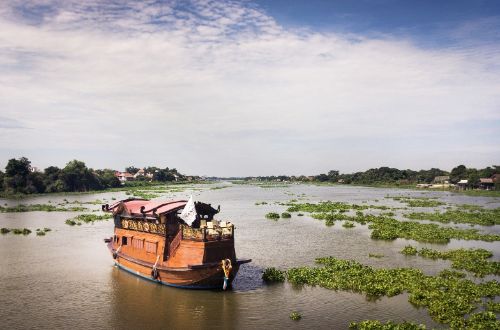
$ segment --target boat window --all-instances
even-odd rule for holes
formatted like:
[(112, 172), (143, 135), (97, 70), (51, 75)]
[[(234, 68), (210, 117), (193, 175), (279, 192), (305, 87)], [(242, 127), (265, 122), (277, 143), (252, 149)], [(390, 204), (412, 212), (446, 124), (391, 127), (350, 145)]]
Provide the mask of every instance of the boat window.
[(114, 242), (117, 243), (118, 243), (118, 236), (116, 235), (114, 235)]
[(132, 241), (132, 246), (135, 248), (139, 249), (143, 249), (144, 247), (144, 240), (142, 239), (133, 238)]
[(156, 253), (157, 249), (157, 243), (147, 241), (146, 240), (145, 245), (146, 252), (153, 253), (157, 254)]
[(122, 238), (122, 245), (127, 245), (127, 238), (128, 237), (124, 236)]

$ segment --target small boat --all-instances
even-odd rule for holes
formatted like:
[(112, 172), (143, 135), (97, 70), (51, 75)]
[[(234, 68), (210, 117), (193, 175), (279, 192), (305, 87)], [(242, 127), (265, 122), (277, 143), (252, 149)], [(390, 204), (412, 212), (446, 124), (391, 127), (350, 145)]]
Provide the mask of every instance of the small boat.
[(102, 211), (113, 213), (114, 223), (114, 235), (105, 241), (114, 259), (116, 266), (136, 275), (169, 286), (196, 289), (225, 289), (230, 286), (236, 276), (241, 264), (251, 262), (251, 260), (237, 260), (234, 246), (234, 225), (227, 221), (218, 221), (213, 218), (221, 209), (216, 209), (209, 204), (184, 200), (152, 201), (144, 199), (131, 198), (111, 204), (102, 205)]

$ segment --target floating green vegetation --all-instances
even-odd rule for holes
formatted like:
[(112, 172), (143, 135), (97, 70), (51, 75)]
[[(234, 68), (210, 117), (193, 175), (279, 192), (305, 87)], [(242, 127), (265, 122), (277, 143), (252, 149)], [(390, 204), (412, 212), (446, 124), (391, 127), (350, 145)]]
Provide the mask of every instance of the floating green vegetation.
[(406, 204), (410, 207), (435, 207), (443, 205), (447, 204), (436, 200), (434, 200), (438, 198), (436, 197), (421, 197), (399, 196), (387, 196), (384, 198), (389, 198)]
[(418, 251), (418, 249), (410, 245), (406, 245), (401, 252), (402, 254), (407, 255), (417, 255)]
[(291, 218), (291, 214), (287, 212), (283, 212), (282, 214), (281, 212), (281, 217), (284, 218)]
[(77, 216), (66, 220), (65, 223), (68, 225), (72, 226), (76, 225), (80, 225), (83, 223), (92, 223), (97, 221), (108, 220), (113, 217), (112, 216), (111, 214), (95, 215), (97, 214), (81, 214)]
[(49, 228), (42, 228), (44, 229), (37, 228), (36, 231), (36, 235), (39, 236), (45, 236), (47, 232), (49, 232), (52, 230)]
[(343, 223), (342, 227), (347, 228), (351, 228), (355, 227), (355, 224), (353, 222), (347, 221)]
[(334, 213), (313, 213), (312, 217), (316, 219), (323, 220), (327, 226), (333, 225), (333, 221), (346, 220), (363, 224), (369, 223), (369, 227), (372, 231), (370, 238), (384, 240), (393, 240), (399, 238), (412, 239), (420, 242), (439, 243), (447, 243), (452, 239), (492, 241), (500, 241), (500, 235), (492, 234), (481, 234), (475, 229), (463, 229), (448, 227), (442, 227), (436, 224), (432, 224), (420, 223), (412, 221), (399, 221), (393, 218), (379, 215), (363, 215), (349, 216), (344, 214)]
[(286, 272), (280, 270), (273, 267), (269, 268), (266, 268), (263, 273), (262, 278), (265, 282), (284, 282), (286, 278), (285, 276)]
[(20, 204), (15, 206), (9, 207), (4, 207), (0, 206), (0, 212), (3, 213), (25, 212), (40, 211), (53, 212), (58, 211), (62, 212), (67, 211), (75, 212), (80, 211), (86, 211), (87, 209), (81, 206), (67, 207), (56, 206), (48, 204)]
[(425, 248), (418, 250), (415, 247), (407, 246), (400, 252), (406, 255), (417, 255), (425, 258), (451, 260), (453, 269), (465, 270), (470, 272), (477, 276), (481, 277), (492, 274), (495, 275), (500, 275), (500, 262), (486, 260), (493, 256), (492, 252), (484, 249), (457, 249), (445, 251), (441, 251)]
[(436, 200), (438, 198), (436, 197), (425, 197), (403, 196), (385, 196), (385, 198), (389, 198), (399, 202), (404, 203), (410, 207), (434, 207), (443, 205), (447, 204)]
[(487, 303), (486, 306), (487, 311), (493, 312), (496, 313), (500, 313), (500, 303), (496, 302), (491, 302), (491, 301)]
[(0, 229), (0, 233), (2, 234), (6, 234), (10, 233), (11, 230), (8, 228), (3, 227)]
[(264, 216), (268, 219), (274, 220), (278, 220), (280, 217), (280, 215), (279, 214), (274, 212), (269, 212), (271, 213), (268, 213)]
[(351, 322), (349, 325), (349, 329), (354, 330), (424, 330), (426, 329), (425, 325), (406, 321), (401, 323), (396, 323), (389, 321), (385, 323), (381, 323), (380, 321), (376, 320), (367, 320), (360, 322)]
[(297, 216), (304, 216), (304, 214), (302, 213), (298, 213)]
[(325, 201), (317, 204), (311, 203), (305, 203), (299, 204), (289, 203), (289, 208), (286, 210), (289, 212), (300, 212), (298, 211), (307, 212), (346, 212), (350, 210), (356, 210), (377, 209), (386, 210), (391, 208), (386, 206), (368, 205), (364, 205), (350, 204), (342, 202)]
[(294, 311), (290, 314), (289, 318), (295, 321), (296, 321), (300, 320), (302, 317), (300, 313), (295, 311)]
[(159, 194), (149, 192), (140, 190), (136, 190), (132, 191), (126, 191), (126, 195), (132, 195), (135, 197), (146, 199), (151, 199), (156, 198), (160, 196)]
[(31, 234), (32, 231), (30, 229), (26, 228), (10, 228), (10, 232), (16, 235), (21, 235), (21, 234), (26, 236), (27, 235)]
[(369, 253), (369, 257), (372, 258), (382, 258), (385, 256), (382, 254)]
[(210, 190), (218, 190), (223, 189), (229, 187), (227, 186), (217, 186), (215, 187), (211, 187)]
[(448, 210), (442, 213), (440, 212), (431, 213), (421, 212), (416, 212), (403, 215), (411, 220), (427, 220), (445, 223), (463, 223), (483, 225), (488, 226), (500, 224), (500, 208), (490, 209), (482, 209), (468, 208), (464, 210)]
[(495, 280), (477, 283), (462, 277), (460, 273), (448, 272), (443, 272), (436, 276), (427, 276), (420, 269), (408, 268), (380, 269), (363, 265), (353, 260), (343, 260), (332, 257), (315, 259), (323, 267), (302, 267), (289, 269), (284, 275), (291, 284), (298, 285), (307, 285), (320, 286), (328, 289), (350, 291), (364, 293), (370, 298), (376, 299), (383, 296), (393, 297), (407, 291), (409, 295), (408, 301), (417, 307), (425, 307), (435, 321), (446, 324), (453, 328), (500, 329), (500, 323), (492, 312), (485, 312), (473, 313), (481, 303), (487, 300), (491, 301), (500, 294), (500, 283)]
[(264, 201), (260, 202), (256, 202), (255, 205), (267, 205), (268, 203)]

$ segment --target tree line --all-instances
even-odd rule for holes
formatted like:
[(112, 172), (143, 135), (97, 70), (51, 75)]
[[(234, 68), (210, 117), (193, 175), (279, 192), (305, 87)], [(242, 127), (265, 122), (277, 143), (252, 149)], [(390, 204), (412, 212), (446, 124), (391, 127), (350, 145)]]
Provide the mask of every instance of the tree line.
[[(48, 167), (41, 172), (34, 171), (28, 158), (22, 157), (18, 159), (10, 159), (5, 168), (5, 172), (0, 171), (0, 190), (4, 195), (17, 194), (26, 194), (56, 192), (82, 192), (107, 189), (121, 186), (121, 183), (115, 175), (115, 170), (109, 169), (99, 169), (95, 170), (87, 167), (83, 161), (75, 160), (68, 162), (64, 168), (53, 166)], [(151, 180), (161, 182), (172, 181), (176, 179), (184, 179), (185, 177), (178, 173), (176, 169), (163, 169), (155, 167), (148, 167), (146, 171), (153, 174)], [(127, 169), (135, 169), (133, 166)]]
[[(359, 172), (342, 174), (335, 170), (310, 177), (302, 176), (287, 176), (283, 175), (277, 176), (269, 176), (249, 177), (245, 178), (246, 180), (273, 181), (308, 181), (353, 184), (379, 185), (380, 184), (400, 184), (398, 185), (424, 183), (430, 184), (437, 176), (449, 176), (449, 182), (455, 184), (462, 180), (468, 180), (469, 187), (478, 187), (480, 178), (490, 178), (495, 174), (500, 173), (500, 166), (487, 167), (482, 169), (468, 168), (463, 165), (459, 165), (449, 172), (436, 168), (432, 168), (428, 170), (421, 170), (417, 171), (408, 169), (403, 170), (387, 167), (374, 168), (363, 172)], [(500, 188), (497, 183), (497, 189)]]

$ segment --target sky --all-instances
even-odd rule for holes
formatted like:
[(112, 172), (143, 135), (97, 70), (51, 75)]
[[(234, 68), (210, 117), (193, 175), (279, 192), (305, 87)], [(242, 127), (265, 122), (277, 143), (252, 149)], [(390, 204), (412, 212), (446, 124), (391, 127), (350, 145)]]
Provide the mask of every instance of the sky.
[(337, 170), (346, 173), (384, 166), (415, 170), (436, 167), (447, 170), (461, 164), (471, 167), (483, 167), (500, 164), (500, 1), (490, 1), (303, 0), (217, 1), (205, 0), (139, 1), (0, 0), (0, 170), (10, 158), (28, 157), (35, 167), (63, 166), (72, 159), (84, 160), (88, 167), (122, 169), (129, 165), (177, 168), (183, 174), (216, 176), (311, 175)]

